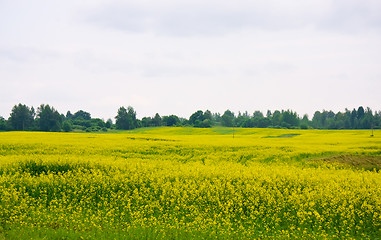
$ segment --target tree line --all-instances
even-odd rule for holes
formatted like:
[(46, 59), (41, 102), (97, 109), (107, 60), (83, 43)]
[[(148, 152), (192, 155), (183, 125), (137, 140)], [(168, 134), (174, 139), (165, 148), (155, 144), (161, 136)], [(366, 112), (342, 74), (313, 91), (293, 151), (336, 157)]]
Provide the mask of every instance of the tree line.
[(236, 114), (227, 109), (223, 114), (199, 110), (192, 114), (188, 119), (179, 117), (175, 115), (161, 116), (157, 113), (152, 117), (144, 117), (141, 119), (137, 119), (135, 110), (131, 106), (119, 108), (115, 117), (115, 122), (111, 119), (105, 120), (97, 118), (92, 118), (90, 113), (82, 110), (72, 113), (69, 110), (66, 115), (59, 113), (53, 106), (42, 104), (36, 109), (20, 103), (12, 108), (9, 118), (6, 119), (0, 116), (0, 130), (5, 131), (46, 131), (57, 132), (62, 131), (69, 132), (73, 131), (92, 132), (102, 131), (106, 132), (113, 129), (128, 130), (144, 127), (175, 126), (187, 126), (203, 128), (207, 128), (215, 126), (257, 128), (317, 129), (381, 129), (381, 111), (372, 111), (368, 106), (365, 110), (362, 106), (352, 110), (345, 109), (345, 112), (321, 111), (316, 111), (310, 120), (307, 114), (301, 117), (295, 112), (291, 110), (277, 110), (273, 111), (268, 110), (265, 115), (260, 111), (255, 111), (252, 115), (247, 112)]

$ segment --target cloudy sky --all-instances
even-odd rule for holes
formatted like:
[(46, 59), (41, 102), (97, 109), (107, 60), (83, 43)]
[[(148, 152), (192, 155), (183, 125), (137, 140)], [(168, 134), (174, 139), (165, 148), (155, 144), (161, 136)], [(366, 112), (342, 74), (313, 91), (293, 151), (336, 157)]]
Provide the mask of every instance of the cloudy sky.
[(133, 106), (139, 117), (152, 116), (157, 112), (161, 115), (175, 114), (182, 117), (188, 117), (197, 110), (209, 110), (222, 113), (227, 109), (237, 112), (260, 110), (291, 109), (301, 114), (307, 113), (311, 116), (315, 110), (343, 111), (361, 106), (368, 106), (375, 110), (381, 110), (381, 0), (298, 0), (280, 1), (239, 0), (235, 1), (199, 0), (141, 0), (137, 1), (83, 0), (54, 1), (50, 0), (0, 0), (0, 116), (8, 118), (13, 105), (20, 103), (36, 107), (43, 103), (52, 105), (60, 112), (83, 110), (90, 112), (93, 117), (113, 118), (120, 106)]

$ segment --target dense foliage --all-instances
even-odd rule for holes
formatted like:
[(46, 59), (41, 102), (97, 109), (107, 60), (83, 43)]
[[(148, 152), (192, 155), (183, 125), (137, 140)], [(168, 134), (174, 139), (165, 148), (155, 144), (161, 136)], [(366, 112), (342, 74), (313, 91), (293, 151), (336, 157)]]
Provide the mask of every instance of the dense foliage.
[(345, 108), (345, 112), (320, 111), (316, 111), (311, 120), (307, 115), (299, 116), (296, 112), (289, 110), (276, 110), (272, 113), (269, 109), (265, 115), (259, 111), (255, 111), (252, 115), (247, 112), (235, 114), (231, 110), (226, 110), (222, 115), (219, 113), (212, 113), (208, 110), (205, 111), (199, 110), (194, 113), (187, 119), (172, 115), (162, 117), (157, 113), (152, 117), (143, 117), (141, 120), (136, 118), (136, 112), (133, 107), (120, 107), (115, 118), (115, 125), (111, 119), (105, 120), (97, 118), (91, 118), (91, 114), (82, 110), (77, 111), (73, 114), (69, 111), (66, 115), (60, 114), (51, 106), (42, 104), (37, 110), (37, 116), (34, 109), (22, 104), (14, 105), (8, 121), (0, 116), (0, 130), (9, 130), (24, 131), (28, 130), (41, 131), (63, 131), (67, 132), (74, 131), (84, 131), (88, 132), (107, 131), (111, 129), (130, 130), (143, 127), (176, 126), (190, 126), (200, 128), (209, 128), (215, 126), (233, 127), (256, 128), (313, 129), (381, 129), (381, 111), (373, 111), (369, 108), (364, 109), (361, 105), (358, 109), (349, 110)]
[(229, 128), (145, 128), (119, 134), (80, 134), (25, 132), (0, 132), (0, 239), (212, 239), (378, 239), (381, 235), (381, 174), (376, 166), (360, 165), (325, 161), (334, 157), (364, 159), (364, 164), (375, 158), (380, 164), (381, 150), (381, 136), (379, 129), (373, 138), (366, 131), (352, 130), (294, 130), (272, 129), (235, 129), (235, 139), (231, 135), (233, 130)]

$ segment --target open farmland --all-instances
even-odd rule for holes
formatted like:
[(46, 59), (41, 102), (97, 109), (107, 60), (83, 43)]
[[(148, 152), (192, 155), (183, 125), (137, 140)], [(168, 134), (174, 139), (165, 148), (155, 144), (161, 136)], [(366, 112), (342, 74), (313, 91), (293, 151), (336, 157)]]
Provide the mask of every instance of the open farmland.
[(370, 136), (371, 132), (363, 130), (311, 130), (235, 129), (225, 128), (198, 129), (194, 128), (144, 128), (129, 132), (109, 133), (100, 134), (78, 133), (0, 132), (0, 239), (40, 238), (57, 239), (69, 238), (102, 239), (128, 238), (133, 239), (180, 239), (207, 238), (230, 239), (273, 238), (336, 239), (377, 239), (381, 238), (381, 131), (374, 131), (374, 137)]

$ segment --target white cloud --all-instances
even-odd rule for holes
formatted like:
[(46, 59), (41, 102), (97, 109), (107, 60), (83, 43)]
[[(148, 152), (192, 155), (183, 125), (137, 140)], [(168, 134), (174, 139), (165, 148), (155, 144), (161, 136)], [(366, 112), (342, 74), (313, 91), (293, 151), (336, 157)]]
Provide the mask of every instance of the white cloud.
[(104, 27), (117, 29), (129, 32), (151, 32), (158, 34), (181, 36), (185, 37), (203, 35), (221, 35), (245, 29), (284, 29), (301, 27), (312, 23), (323, 14), (325, 8), (324, 4), (318, 4), (318, 0), (311, 4), (314, 6), (318, 5), (319, 8), (301, 6), (292, 2), (266, 1), (267, 2), (238, 1), (234, 2), (208, 1), (192, 1), (150, 2), (150, 5), (145, 2), (129, 2), (123, 1), (104, 5), (96, 10), (94, 13), (90, 14), (89, 22), (97, 24)]
[(362, 105), (378, 109), (381, 98), (377, 90), (381, 88), (381, 42), (380, 21), (381, 3), (375, 0), (357, 1), (332, 0), (296, 1), (180, 1), (62, 1), (7, 1), (0, 1), (0, 82), (1, 86), (0, 103), (0, 115), (8, 116), (13, 105), (20, 102), (37, 107), (40, 103), (48, 103), (64, 113), (68, 110), (75, 111), (81, 109), (88, 111), (95, 117), (113, 118), (120, 106), (133, 106), (140, 117), (153, 115), (158, 111), (161, 115), (174, 114), (185, 117), (199, 109), (223, 112), (228, 108), (236, 112), (272, 109), (293, 109), (302, 114), (321, 109), (341, 110)]
[(340, 1), (325, 0), (321, 1), (236, 1), (232, 2), (210, 1), (151, 1), (147, 4), (147, 1), (122, 1), (106, 3), (89, 14), (88, 22), (108, 28), (118, 29), (123, 31), (139, 33), (144, 32), (152, 32), (156, 34), (161, 34), (188, 37), (203, 35), (222, 35), (246, 29), (279, 30), (302, 28), (307, 26), (336, 31), (358, 31), (373, 28), (380, 30), (381, 24), (381, 4), (377, 1)]

